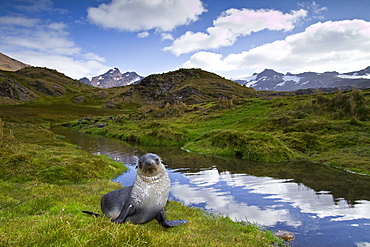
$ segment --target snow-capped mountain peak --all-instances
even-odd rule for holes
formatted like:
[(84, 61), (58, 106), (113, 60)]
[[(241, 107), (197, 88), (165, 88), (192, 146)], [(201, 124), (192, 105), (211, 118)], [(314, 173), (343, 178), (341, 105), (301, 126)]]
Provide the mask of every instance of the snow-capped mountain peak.
[(115, 67), (115, 68), (109, 70), (104, 74), (90, 78), (91, 79), (85, 78), (81, 78), (80, 81), (86, 84), (102, 88), (108, 88), (113, 87), (124, 86), (137, 83), (143, 79), (143, 77), (139, 75), (135, 72), (129, 72), (121, 73), (119, 69)]
[(307, 72), (296, 74), (289, 73), (283, 74), (270, 69), (266, 69), (260, 73), (256, 73), (251, 76), (240, 79), (233, 80), (245, 86), (251, 87), (257, 90), (280, 91), (293, 91), (301, 89), (316, 88), (357, 88), (361, 89), (366, 88), (370, 88), (370, 66), (365, 69), (358, 71), (341, 74), (335, 71), (331, 72), (318, 73), (312, 72)]

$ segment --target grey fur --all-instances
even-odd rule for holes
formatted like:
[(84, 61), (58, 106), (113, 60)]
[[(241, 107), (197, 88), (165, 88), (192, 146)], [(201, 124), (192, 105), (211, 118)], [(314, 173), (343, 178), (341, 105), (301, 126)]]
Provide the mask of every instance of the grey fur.
[(157, 154), (147, 153), (139, 158), (138, 163), (138, 168), (136, 178), (133, 185), (117, 190), (108, 193), (103, 196), (101, 200), (101, 208), (104, 214), (114, 222), (117, 223), (122, 223), (128, 221), (137, 224), (143, 224), (155, 219), (164, 227), (171, 227), (187, 223), (187, 220), (174, 220), (170, 221), (166, 220), (164, 209), (166, 205), (170, 188), (170, 181), (166, 170), (161, 159)]

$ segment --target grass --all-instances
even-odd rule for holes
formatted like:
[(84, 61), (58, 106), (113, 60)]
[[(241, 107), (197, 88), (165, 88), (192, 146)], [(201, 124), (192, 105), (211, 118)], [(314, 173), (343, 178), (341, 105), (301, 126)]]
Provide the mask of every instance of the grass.
[[(169, 229), (162, 228), (155, 220), (145, 225), (121, 224), (114, 224), (104, 217), (97, 218), (81, 213), (82, 209), (100, 213), (100, 197), (108, 192), (122, 187), (109, 179), (123, 172), (125, 168), (121, 163), (117, 163), (104, 156), (93, 155), (80, 150), (75, 146), (62, 142), (47, 129), (57, 123), (90, 116), (98, 121), (94, 124), (106, 122), (109, 126), (122, 124), (127, 118), (110, 118), (112, 110), (71, 104), (59, 104), (33, 103), (26, 105), (6, 105), (1, 113), (0, 132), (0, 246), (123, 246), (178, 246), (179, 242), (183, 246), (262, 246), (283, 245), (282, 241), (273, 236), (270, 231), (261, 231), (258, 226), (233, 222), (229, 218), (209, 215), (199, 209), (189, 208), (179, 203), (169, 202), (166, 208), (168, 219), (187, 219), (189, 224)], [(161, 138), (163, 140), (170, 135), (179, 136), (179, 140), (188, 134), (176, 126), (165, 123), (149, 121), (142, 125), (148, 130), (162, 130), (150, 132), (156, 138), (165, 131), (166, 135)], [(80, 126), (90, 127), (92, 121), (86, 120), (73, 122)], [(125, 111), (115, 110), (116, 115), (126, 116)], [(102, 129), (94, 127), (85, 129), (90, 131)]]
[[(171, 88), (181, 76), (178, 89), (154, 95), (160, 99), (170, 99), (171, 93), (188, 96), (187, 101), (178, 103), (170, 102), (151, 105), (144, 104), (153, 91), (131, 91), (127, 89), (100, 90), (85, 86), (68, 79), (60, 84), (53, 70), (25, 70), (15, 78), (33, 89), (38, 99), (32, 103), (13, 105), (1, 105), (0, 119), (0, 245), (33, 246), (119, 246), (123, 245), (142, 246), (182, 245), (189, 246), (267, 246), (281, 243), (269, 232), (260, 231), (256, 225), (247, 225), (233, 222), (228, 218), (207, 215), (201, 211), (171, 201), (167, 206), (168, 219), (189, 219), (189, 224), (166, 230), (153, 221), (146, 225), (114, 224), (104, 217), (96, 218), (81, 214), (81, 210), (100, 211), (99, 202), (102, 195), (121, 186), (108, 180), (124, 170), (123, 166), (104, 157), (85, 153), (74, 146), (61, 142), (47, 128), (60, 123), (87, 133), (98, 134), (147, 145), (182, 146), (200, 152), (240, 157), (251, 160), (275, 161), (305, 159), (316, 161), (353, 172), (370, 175), (369, 159), (370, 147), (370, 90), (299, 96), (292, 96), (270, 100), (255, 98), (257, 93), (250, 89), (235, 96), (234, 92), (241, 89), (239, 85), (226, 83), (223, 79), (214, 75), (212, 79), (198, 71), (186, 70), (167, 75), (157, 75), (148, 79), (147, 84), (160, 83)], [(181, 81), (182, 76), (189, 73), (192, 79)], [(225, 90), (229, 92), (224, 99), (217, 96)], [(32, 80), (24, 78), (28, 72), (31, 76)], [(37, 80), (49, 76), (51, 80)], [(210, 91), (215, 85), (218, 90)]]
[[(166, 208), (168, 219), (185, 218), (189, 220), (189, 224), (169, 229), (163, 228), (155, 221), (142, 225), (134, 225), (129, 223), (119, 224), (111, 223), (107, 218), (101, 217), (96, 218), (91, 216), (82, 214), (81, 210), (88, 208), (99, 211), (97, 206), (101, 195), (118, 187), (115, 183), (100, 180), (80, 185), (69, 185), (59, 186), (47, 184), (40, 185), (36, 188), (30, 186), (25, 188), (18, 186), (17, 191), (25, 194), (17, 196), (22, 198), (22, 203), (17, 204), (10, 210), (2, 210), (2, 217), (6, 211), (11, 211), (7, 221), (1, 220), (1, 226), (2, 230), (0, 244), (4, 246), (103, 246), (120, 246), (124, 245), (135, 246), (176, 246), (180, 245), (185, 246), (233, 246), (270, 246), (277, 239), (269, 232), (263, 232), (253, 225), (245, 225), (233, 222), (227, 218), (215, 216), (208, 216), (201, 210), (189, 208), (175, 202), (169, 202)], [(34, 199), (23, 200), (26, 195)]]
[(244, 132), (232, 130), (217, 130), (211, 132), (198, 140), (187, 143), (184, 147), (184, 149), (209, 154), (214, 154), (228, 156), (238, 156), (244, 159), (252, 161), (275, 162), (289, 161), (293, 160), (302, 159), (303, 155), (288, 148), (278, 139), (266, 133), (260, 132), (248, 131)]
[[(87, 123), (76, 123), (70, 125), (87, 133), (95, 133), (145, 145), (162, 146), (181, 146), (191, 151), (241, 157), (248, 160), (276, 162), (303, 159), (322, 162), (329, 165), (364, 174), (370, 175), (366, 153), (370, 153), (370, 90), (354, 91), (312, 95), (292, 96), (270, 100), (254, 99), (246, 99), (235, 104), (219, 107), (217, 102), (204, 103), (195, 105), (187, 105), (185, 110), (176, 110), (174, 114), (165, 114), (172, 106), (167, 106), (149, 111), (118, 115), (116, 120), (106, 120), (107, 126), (103, 130)], [(357, 152), (359, 148), (364, 152)]]

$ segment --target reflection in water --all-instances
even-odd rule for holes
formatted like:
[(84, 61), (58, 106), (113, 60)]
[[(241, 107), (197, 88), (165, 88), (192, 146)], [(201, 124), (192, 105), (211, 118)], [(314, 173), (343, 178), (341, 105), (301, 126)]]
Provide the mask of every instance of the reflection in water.
[[(213, 170), (202, 171), (197, 174), (186, 174), (189, 180), (189, 184), (182, 184), (178, 182), (173, 183), (171, 189), (172, 195), (178, 200), (189, 206), (197, 206), (201, 205), (208, 211), (225, 215), (236, 221), (244, 221), (257, 222), (262, 225), (267, 226), (273, 226), (278, 222), (288, 222), (289, 225), (298, 226), (302, 223), (289, 218), (289, 211), (283, 208), (282, 205), (276, 204), (277, 200), (272, 199), (270, 204), (260, 205), (256, 199), (256, 196), (250, 196), (249, 193), (253, 193), (253, 187), (264, 184), (268, 187), (277, 185), (279, 181), (268, 178), (259, 178), (251, 176), (237, 175), (226, 172), (219, 174), (216, 168), (211, 169)], [(271, 194), (267, 194), (266, 203)], [(236, 184), (236, 179), (240, 180)]]
[(126, 164), (130, 171), (113, 180), (125, 186), (132, 184), (136, 175), (135, 165), (139, 156), (147, 152), (153, 152), (161, 156), (168, 167), (169, 176), (172, 181), (170, 199), (180, 201), (186, 205), (200, 207), (210, 212), (229, 216), (232, 220), (256, 222), (272, 230), (287, 230), (295, 233), (296, 239), (292, 241), (292, 246), (370, 246), (370, 178), (347, 173), (331, 168), (307, 162), (275, 163), (255, 163), (237, 159), (201, 155), (185, 152), (175, 148), (133, 147), (120, 141), (90, 136), (66, 129), (58, 129), (56, 133), (64, 135), (66, 141), (79, 145), (83, 149), (93, 153), (105, 154)]

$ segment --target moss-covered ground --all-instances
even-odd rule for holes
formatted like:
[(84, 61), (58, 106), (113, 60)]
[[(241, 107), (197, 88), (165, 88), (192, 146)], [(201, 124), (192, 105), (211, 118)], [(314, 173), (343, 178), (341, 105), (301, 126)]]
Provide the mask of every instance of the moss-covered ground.
[(228, 101), (194, 105), (167, 104), (165, 107), (149, 109), (147, 105), (144, 110), (121, 114), (117, 114), (112, 118), (103, 117), (82, 121), (68, 122), (67, 126), (78, 129), (87, 133), (98, 134), (144, 145), (180, 146), (190, 151), (240, 157), (250, 160), (276, 162), (297, 160), (304, 159), (323, 163), (350, 171), (370, 175), (370, 161), (369, 157), (370, 149), (370, 90), (354, 90), (347, 92), (340, 91), (336, 93), (285, 97), (271, 100), (264, 100), (259, 98), (246, 100), (237, 104)]
[[(118, 133), (118, 129), (125, 120), (127, 113), (123, 110), (114, 110), (63, 103), (34, 103), (22, 105), (1, 105), (0, 119), (0, 246), (180, 246), (265, 246), (280, 245), (284, 244), (269, 232), (262, 231), (255, 225), (251, 225), (236, 223), (227, 218), (207, 214), (200, 210), (186, 207), (179, 203), (169, 202), (166, 209), (168, 219), (187, 219), (189, 224), (169, 229), (162, 228), (155, 220), (145, 225), (121, 224), (114, 224), (104, 217), (97, 218), (81, 213), (82, 210), (100, 212), (100, 199), (102, 195), (121, 186), (109, 180), (126, 170), (122, 163), (117, 163), (106, 157), (89, 154), (72, 145), (63, 142), (48, 129), (52, 125), (77, 119), (82, 120), (74, 122), (77, 127), (89, 127), (85, 130), (102, 134), (101, 129), (92, 126), (110, 121), (109, 126)], [(168, 136), (174, 136), (178, 143), (186, 142), (195, 133), (184, 132), (178, 123), (169, 129), (169, 120), (162, 122), (148, 120), (146, 128), (154, 131), (150, 134), (156, 137), (163, 135), (163, 131), (153, 132), (163, 127)], [(131, 129), (135, 130), (135, 121), (130, 124)], [(169, 143), (163, 140), (162, 145)], [(115, 115), (114, 120), (109, 116)]]
[[(97, 134), (143, 145), (162, 146), (177, 146), (196, 152), (238, 157), (249, 160), (275, 162), (298, 160), (306, 160), (328, 165), (352, 172), (370, 175), (370, 90), (357, 90), (324, 94), (289, 96), (271, 99), (268, 93), (259, 93), (213, 75), (197, 71), (189, 70), (154, 76), (146, 80), (147, 84), (103, 90), (91, 87), (64, 77), (55, 71), (38, 68), (30, 68), (15, 72), (6, 72), (31, 91), (26, 95), (15, 97), (14, 91), (1, 97), (0, 118), (0, 246), (173, 246), (269, 246), (281, 243), (269, 232), (260, 231), (257, 226), (236, 223), (227, 218), (207, 215), (201, 211), (170, 201), (167, 207), (168, 219), (187, 219), (189, 224), (165, 230), (154, 221), (144, 225), (114, 224), (104, 217), (96, 218), (82, 214), (80, 210), (100, 211), (99, 202), (102, 195), (121, 186), (109, 180), (124, 171), (126, 167), (103, 156), (92, 155), (62, 141), (49, 130), (51, 126), (61, 124), (91, 134)], [(8, 86), (15, 84), (11, 79)], [(186, 100), (178, 100), (185, 95)]]

